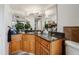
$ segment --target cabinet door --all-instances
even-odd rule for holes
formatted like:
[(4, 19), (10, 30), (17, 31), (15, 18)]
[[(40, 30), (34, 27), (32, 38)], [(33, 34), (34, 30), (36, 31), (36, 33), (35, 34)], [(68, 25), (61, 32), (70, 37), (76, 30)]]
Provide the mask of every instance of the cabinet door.
[(42, 46), (43, 46), (48, 50), (50, 50), (50, 42), (45, 40), (41, 38), (40, 37), (41, 42), (40, 42)]
[(35, 52), (36, 55), (40, 55), (40, 44), (37, 40), (35, 44), (36, 45), (35, 48), (36, 49)]
[(10, 52), (13, 54), (20, 51), (21, 49), (21, 37), (23, 36), (19, 35), (13, 35), (12, 37), (12, 41), (10, 43)]
[(29, 42), (29, 38), (28, 40), (27, 35), (23, 35), (23, 39), (22, 44), (23, 42), (22, 47), (23, 51), (29, 52), (29, 47), (30, 49)]
[(23, 51), (24, 51), (35, 54), (35, 36), (33, 35), (26, 34), (24, 35), (23, 36)]
[(36, 55), (40, 55), (40, 38), (36, 36), (35, 43), (35, 53)]
[[(39, 37), (36, 37), (36, 44), (35, 45), (36, 49), (35, 47), (36, 51), (36, 55), (49, 55), (49, 53), (50, 53), (48, 49), (49, 47), (47, 44), (47, 42), (43, 41), (43, 39)], [(46, 45), (47, 45), (47, 46), (46, 47)]]
[(51, 45), (50, 49), (51, 49), (50, 53), (54, 55), (61, 55), (62, 53), (62, 51), (63, 47), (62, 49), (63, 45), (62, 47), (63, 41), (62, 39), (59, 39), (51, 43)]
[(30, 52), (31, 53), (35, 54), (35, 36), (33, 35), (29, 35), (28, 38), (30, 41), (30, 50), (29, 48)]

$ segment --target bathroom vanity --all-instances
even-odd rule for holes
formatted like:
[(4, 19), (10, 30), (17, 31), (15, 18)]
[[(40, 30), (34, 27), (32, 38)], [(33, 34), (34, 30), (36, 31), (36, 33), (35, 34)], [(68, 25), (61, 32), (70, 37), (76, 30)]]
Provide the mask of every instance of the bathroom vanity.
[(22, 51), (36, 55), (62, 55), (63, 51), (63, 44), (64, 40), (59, 38), (51, 37), (45, 37), (44, 35), (38, 34), (15, 34), (17, 35), (12, 35), (12, 41), (10, 43), (9, 48), (10, 46), (9, 50), (10, 54), (14, 54)]

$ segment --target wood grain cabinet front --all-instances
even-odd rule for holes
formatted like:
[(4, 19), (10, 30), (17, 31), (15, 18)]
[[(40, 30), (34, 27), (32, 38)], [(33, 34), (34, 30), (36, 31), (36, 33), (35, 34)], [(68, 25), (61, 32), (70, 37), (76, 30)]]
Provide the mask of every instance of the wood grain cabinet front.
[(36, 55), (40, 55), (40, 39), (37, 35), (35, 41), (35, 53)]
[(23, 49), (22, 47), (23, 51), (31, 53), (33, 53), (34, 55), (35, 51), (35, 36), (33, 35), (28, 35), (27, 34), (23, 35), (23, 37), (22, 43)]
[(30, 53), (36, 54), (35, 53), (35, 35), (29, 35), (28, 38), (30, 41)]
[(50, 50), (50, 42), (49, 42), (44, 39), (40, 38), (41, 39), (41, 43), (40, 41), (41, 45), (42, 45), (48, 50)]
[(42, 38), (40, 38), (41, 42), (40, 40), (40, 54), (43, 55), (49, 55), (50, 53), (50, 42), (49, 42)]
[(35, 44), (36, 48), (35, 47), (36, 51), (36, 55), (62, 55), (62, 49), (63, 45), (62, 47), (63, 43), (63, 40), (62, 39), (58, 39), (54, 41), (47, 41), (44, 39), (40, 37), (37, 37), (36, 40), (36, 46)]
[(9, 48), (10, 54), (13, 54), (20, 51), (21, 49), (21, 43), (22, 35), (18, 34), (20, 35), (14, 35), (12, 36), (12, 40), (9, 45), (11, 47)]
[(29, 52), (30, 46), (30, 42), (28, 38), (27, 39), (27, 35), (23, 35), (22, 44), (22, 50), (26, 52)]
[(51, 42), (50, 47), (51, 45), (50, 50), (50, 54), (53, 55), (62, 55), (63, 51), (62, 48), (63, 50), (63, 40), (61, 39), (59, 39), (53, 42)]
[(48, 51), (44, 46), (40, 45), (40, 55), (50, 55), (49, 49)]
[(12, 40), (9, 45), (9, 53), (12, 54), (23, 51), (37, 55), (58, 55), (62, 54), (62, 44), (63, 40), (62, 39), (58, 39), (54, 41), (48, 41), (43, 38), (40, 37), (36, 35), (28, 34), (16, 34), (18, 35), (13, 35), (12, 38)]

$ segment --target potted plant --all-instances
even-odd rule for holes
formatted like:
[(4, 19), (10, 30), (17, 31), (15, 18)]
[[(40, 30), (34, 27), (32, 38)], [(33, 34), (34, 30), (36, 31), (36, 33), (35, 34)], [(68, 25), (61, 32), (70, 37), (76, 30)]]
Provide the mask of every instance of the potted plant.
[(15, 26), (18, 33), (22, 32), (24, 29), (24, 24), (18, 21), (17, 20), (17, 24)]
[(25, 25), (25, 29), (28, 30), (30, 27), (31, 29), (31, 26), (29, 22), (28, 21)]

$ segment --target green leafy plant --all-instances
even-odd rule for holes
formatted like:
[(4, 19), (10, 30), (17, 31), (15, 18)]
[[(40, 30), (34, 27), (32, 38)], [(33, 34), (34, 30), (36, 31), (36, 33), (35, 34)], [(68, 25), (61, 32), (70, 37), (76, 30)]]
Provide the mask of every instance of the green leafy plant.
[(15, 26), (17, 30), (17, 31), (25, 29), (24, 28), (24, 24), (17, 21), (17, 24)]
[(48, 23), (47, 25), (45, 21), (45, 28), (48, 29)]
[(25, 25), (25, 29), (27, 29), (31, 28), (30, 22), (29, 24), (28, 21)]

